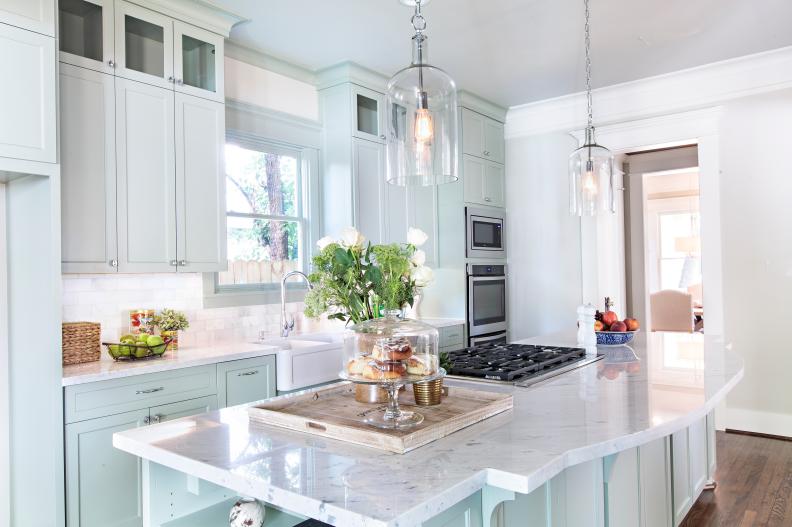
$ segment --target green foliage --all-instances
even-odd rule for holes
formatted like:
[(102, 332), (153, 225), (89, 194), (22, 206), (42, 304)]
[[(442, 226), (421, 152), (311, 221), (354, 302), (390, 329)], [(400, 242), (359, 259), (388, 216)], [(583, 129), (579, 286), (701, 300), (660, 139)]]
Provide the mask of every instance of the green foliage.
[(410, 258), (415, 251), (415, 246), (394, 244), (345, 247), (337, 243), (330, 243), (313, 258), (313, 271), (309, 278), (314, 287), (307, 294), (305, 300), (305, 315), (316, 318), (327, 312), (328, 318), (356, 323), (381, 316), (381, 310), (398, 310), (407, 305), (412, 305), (418, 288), (410, 276), (411, 266)]
[(440, 367), (444, 369), (446, 372), (450, 372), (450, 371), (453, 366), (453, 364), (450, 359), (448, 352), (441, 352), (439, 355), (439, 363)]
[(153, 323), (163, 331), (178, 331), (187, 329), (189, 327), (189, 323), (184, 313), (167, 308), (164, 309), (153, 317)]

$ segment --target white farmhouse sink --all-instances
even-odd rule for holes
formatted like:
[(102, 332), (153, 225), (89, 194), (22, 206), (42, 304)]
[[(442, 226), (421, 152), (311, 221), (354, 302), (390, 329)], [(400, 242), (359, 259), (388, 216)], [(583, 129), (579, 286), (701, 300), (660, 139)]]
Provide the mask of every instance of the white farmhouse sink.
[(326, 334), (313, 334), (284, 338), (276, 338), (261, 340), (261, 344), (279, 347), (276, 357), (276, 375), (278, 391), (288, 391), (306, 388), (318, 384), (329, 382), (338, 379), (338, 374), (342, 367), (342, 335)]

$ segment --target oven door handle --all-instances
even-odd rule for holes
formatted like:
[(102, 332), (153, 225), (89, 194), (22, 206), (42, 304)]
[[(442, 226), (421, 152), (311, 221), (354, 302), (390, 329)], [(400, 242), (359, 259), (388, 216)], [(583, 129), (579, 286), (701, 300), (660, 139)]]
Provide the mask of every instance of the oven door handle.
[(503, 339), (507, 337), (507, 332), (503, 332), (498, 334), (490, 336), (484, 337), (471, 337), (471, 344), (477, 345), (478, 344), (494, 341)]
[(492, 276), (469, 276), (469, 280), (472, 282), (484, 282), (505, 281), (506, 277), (505, 275), (496, 275)]

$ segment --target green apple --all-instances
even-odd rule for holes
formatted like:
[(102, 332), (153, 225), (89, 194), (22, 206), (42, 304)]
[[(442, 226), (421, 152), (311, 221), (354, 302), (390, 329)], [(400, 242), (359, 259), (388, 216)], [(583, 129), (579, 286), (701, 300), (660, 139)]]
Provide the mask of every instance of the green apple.
[(135, 357), (139, 358), (143, 358), (147, 356), (149, 354), (149, 350), (147, 346), (141, 343), (136, 346), (134, 351)]
[(112, 344), (108, 346), (108, 350), (111, 356), (114, 358), (121, 356), (121, 352), (120, 351), (121, 345), (116, 344)]
[(149, 337), (151, 335), (144, 333), (142, 333), (137, 336), (137, 340), (140, 342), (145, 343)]
[(129, 340), (135, 340), (135, 335), (129, 334), (125, 334), (120, 337), (120, 341)]
[(157, 346), (164, 343), (164, 341), (161, 336), (157, 335), (149, 335), (146, 340), (146, 344), (151, 347), (156, 346)]
[(163, 344), (158, 345), (151, 348), (152, 352), (156, 355), (162, 355), (166, 350), (167, 345), (163, 343)]

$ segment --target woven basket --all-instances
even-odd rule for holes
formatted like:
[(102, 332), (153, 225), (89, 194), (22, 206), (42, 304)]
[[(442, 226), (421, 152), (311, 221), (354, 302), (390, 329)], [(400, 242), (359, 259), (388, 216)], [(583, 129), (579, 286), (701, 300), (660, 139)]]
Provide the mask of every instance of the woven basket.
[(62, 339), (63, 361), (63, 366), (90, 362), (99, 361), (101, 352), (100, 337), (101, 328), (99, 323), (87, 322), (70, 322), (62, 324)]

